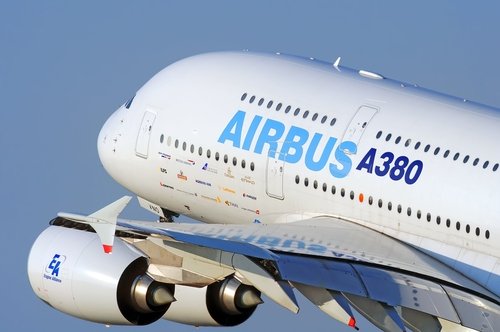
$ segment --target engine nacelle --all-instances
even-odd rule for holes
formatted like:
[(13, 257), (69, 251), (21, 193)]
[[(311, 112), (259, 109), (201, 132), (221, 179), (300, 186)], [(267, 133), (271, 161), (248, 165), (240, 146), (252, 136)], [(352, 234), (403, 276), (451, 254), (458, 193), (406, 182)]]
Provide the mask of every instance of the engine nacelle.
[(253, 287), (246, 285), (240, 283), (237, 279), (231, 277), (222, 281), (200, 288), (176, 285), (175, 294), (177, 301), (172, 304), (163, 318), (175, 322), (196, 326), (233, 326), (241, 324), (249, 318), (255, 310), (258, 304), (262, 303), (259, 291)]
[(104, 253), (98, 236), (94, 233), (55, 226), (50, 226), (38, 237), (31, 250), (28, 261), (28, 272), (31, 285), (38, 297), (56, 309), (79, 318), (106, 324), (135, 325), (143, 325), (151, 323), (163, 316), (173, 301), (174, 286), (155, 281), (147, 274), (148, 260), (139, 251), (118, 238), (115, 241), (112, 255)]

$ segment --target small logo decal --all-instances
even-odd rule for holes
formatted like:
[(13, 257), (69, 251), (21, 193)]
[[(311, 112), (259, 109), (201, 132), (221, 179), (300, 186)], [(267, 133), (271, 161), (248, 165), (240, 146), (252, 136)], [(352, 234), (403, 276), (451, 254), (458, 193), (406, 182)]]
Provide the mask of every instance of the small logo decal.
[(45, 270), (44, 278), (48, 280), (51, 280), (60, 283), (63, 281), (59, 278), (60, 269), (63, 263), (65, 262), (66, 258), (64, 255), (56, 254), (54, 254), (54, 256), (46, 267)]
[(243, 193), (243, 197), (248, 198), (253, 200), (257, 200), (257, 197), (246, 193)]
[(196, 179), (195, 181), (196, 183), (210, 187), (212, 186), (212, 184), (208, 182), (201, 180)]
[(171, 156), (162, 152), (158, 152), (158, 153), (160, 156), (160, 157), (170, 160), (171, 158)]
[(177, 157), (176, 161), (183, 164), (191, 166), (195, 165), (195, 161), (191, 160), (187, 160), (179, 159)]
[(253, 180), (251, 176), (245, 176), (241, 178), (241, 181), (248, 184), (255, 185), (255, 181)]
[(222, 190), (222, 191), (227, 192), (233, 194), (237, 193), (236, 192), (236, 191), (232, 189), (227, 187), (223, 187)]
[(234, 174), (233, 176), (230, 168), (231, 167), (228, 167), (226, 172), (223, 174), (227, 177), (232, 179), (234, 178)]
[(246, 208), (245, 207), (241, 207), (241, 209), (245, 211), (254, 213), (258, 215), (260, 214), (260, 210), (257, 209), (257, 210)]
[(228, 206), (238, 208), (238, 204), (235, 203), (227, 200), (226, 199), (225, 204)]
[(170, 189), (174, 189), (174, 187), (164, 183), (160, 181), (160, 186), (166, 188)]
[(187, 181), (188, 177), (187, 179), (187, 175), (186, 177), (181, 169), (180, 171), (177, 175), (177, 178), (184, 181)]
[(183, 193), (188, 195), (197, 197), (197, 193), (187, 191), (180, 189), (176, 189), (176, 191)]
[(210, 172), (216, 174), (218, 174), (218, 171), (214, 168), (209, 167), (208, 163), (205, 163), (203, 167), (202, 166), (202, 170)]
[(221, 203), (222, 200), (221, 199), (219, 196), (215, 197), (216, 198), (204, 195), (199, 195), (203, 198), (217, 203)]

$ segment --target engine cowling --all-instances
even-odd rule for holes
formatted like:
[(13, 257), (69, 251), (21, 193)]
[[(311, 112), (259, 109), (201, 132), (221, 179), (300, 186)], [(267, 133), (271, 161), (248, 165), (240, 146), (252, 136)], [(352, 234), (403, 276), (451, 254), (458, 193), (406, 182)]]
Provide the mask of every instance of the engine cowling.
[(175, 294), (177, 301), (172, 304), (166, 313), (163, 318), (175, 322), (196, 326), (233, 326), (241, 324), (249, 318), (253, 313), (258, 305), (262, 302), (259, 291), (253, 287), (241, 283), (232, 276), (222, 281), (217, 282), (203, 288), (199, 288), (177, 285)]
[(174, 299), (174, 286), (155, 281), (147, 274), (148, 260), (138, 250), (117, 238), (115, 241), (112, 255), (104, 254), (98, 236), (94, 233), (55, 226), (51, 226), (41, 233), (33, 245), (28, 260), (28, 272), (31, 285), (38, 297), (56, 309), (79, 318), (106, 324), (131, 325), (144, 325), (154, 322), (163, 316)]

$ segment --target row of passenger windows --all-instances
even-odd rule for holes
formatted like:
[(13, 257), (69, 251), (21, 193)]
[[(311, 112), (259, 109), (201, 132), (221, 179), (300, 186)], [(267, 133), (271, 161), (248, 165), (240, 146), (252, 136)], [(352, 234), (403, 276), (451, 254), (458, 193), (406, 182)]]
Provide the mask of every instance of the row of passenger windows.
[[(180, 148), (184, 151), (188, 150), (188, 143), (184, 141), (182, 143), (177, 139), (174, 140), (173, 138), (169, 136), (166, 142), (167, 146), (172, 146), (173, 141), (173, 145), (176, 149)], [(203, 156), (204, 154), (203, 148), (199, 145), (198, 150), (192, 143), (189, 147), (190, 153), (194, 154), (197, 149), (198, 156)], [(225, 164), (228, 164), (230, 159), (228, 155), (224, 153), (222, 159)], [(246, 159), (241, 159), (240, 164), (241, 168), (245, 169), (247, 165)], [(234, 156), (231, 160), (232, 165), (237, 167), (238, 163), (238, 159)], [(209, 148), (205, 152), (208, 159), (212, 158), (212, 152)], [(215, 160), (218, 161), (222, 158), (219, 152), (215, 152), (214, 157)], [(249, 167), (251, 171), (255, 171), (255, 166), (254, 162), (250, 162)], [(165, 137), (162, 133), (160, 136), (160, 143), (164, 143)]]
[[(319, 114), (317, 113), (312, 114), (309, 110), (302, 111), (301, 108), (298, 107), (293, 110), (292, 114), (295, 116), (299, 116), (302, 112), (302, 118), (307, 119), (311, 113), (312, 115), (310, 120), (315, 121), (319, 118)], [(275, 104), (274, 110), (279, 111), (284, 107), (284, 113), (287, 114), (291, 112), (293, 108), (290, 104), (285, 107), (282, 103), (275, 103), (271, 100), (266, 103), (267, 109), (271, 109)], [(249, 94), (245, 93), (240, 97), (241, 101), (247, 100), (251, 105), (256, 101), (256, 97), (257, 96), (253, 95), (247, 99), (248, 95)], [(321, 117), (320, 121), (322, 124), (327, 123), (328, 119), (327, 114)], [(258, 106), (262, 106), (265, 102), (265, 98), (260, 98), (257, 102)], [(329, 122), (330, 126), (334, 126), (337, 120), (334, 116)]]
[[(395, 205), (391, 202), (387, 202), (386, 207), (389, 211), (395, 210), (399, 214), (403, 213), (403, 208), (401, 204)], [(314, 189), (318, 189), (320, 185), (317, 180), (311, 181), (306, 176), (303, 180), (303, 186), (308, 187), (311, 185)], [(452, 227), (452, 221), (448, 218), (444, 220), (439, 216), (435, 216), (435, 221), (438, 226), (442, 223), (448, 228)], [(338, 191), (341, 197), (345, 197), (347, 194), (346, 188), (340, 188), (339, 192), (334, 184), (330, 188), (331, 195), (336, 195)], [(372, 196), (368, 196), (368, 204), (371, 205), (375, 204), (380, 208), (384, 208), (384, 203), (382, 199), (375, 200)], [(417, 210), (415, 214), (418, 220), (424, 218), (424, 214), (421, 210)], [(472, 227), (468, 223), (465, 226), (465, 231), (468, 235), (472, 231)], [(321, 188), (323, 192), (328, 192), (328, 185), (325, 183), (321, 183)], [(359, 203), (363, 203), (365, 199), (364, 195), (361, 192), (358, 196)], [(409, 218), (413, 212), (411, 207), (407, 207), (405, 212)], [(458, 232), (462, 227), (460, 221), (455, 221), (455, 227)], [(425, 218), (428, 222), (432, 222), (432, 217), (431, 213), (426, 213)], [(348, 195), (351, 200), (355, 200), (356, 194), (351, 190)], [(477, 226), (474, 231), (476, 236), (481, 236), (481, 230)], [(295, 175), (295, 183), (300, 185), (301, 180), (299, 175)], [(486, 239), (490, 239), (490, 231), (486, 230), (484, 234)]]
[[(427, 152), (431, 151), (435, 156), (439, 155), (443, 150), (443, 158), (448, 158), (451, 154), (450, 150), (446, 150), (436, 147), (432, 149), (430, 144), (428, 144), (423, 147), (423, 151)], [(383, 136), (383, 132), (379, 131), (376, 135), (377, 139), (385, 139), (388, 143), (394, 136), (390, 133), (386, 134), (385, 138), (381, 136)], [(416, 141), (414, 145), (414, 149), (417, 150), (424, 145), (420, 141)], [(488, 161), (484, 161), (481, 168), (486, 169), (493, 164)], [(469, 162), (472, 158), (468, 155), (465, 155), (462, 161), (465, 164)], [(480, 164), (480, 158), (475, 158), (472, 162), (472, 166), (476, 166)], [(404, 143), (404, 147), (409, 147), (412, 143), (412, 139), (407, 139)], [(402, 140), (401, 136), (397, 136), (394, 140), (394, 144), (399, 144)], [(456, 152), (453, 156), (453, 160), (456, 161), (460, 158), (460, 153)], [(492, 168), (495, 173), (499, 167), (499, 163), (495, 163)]]

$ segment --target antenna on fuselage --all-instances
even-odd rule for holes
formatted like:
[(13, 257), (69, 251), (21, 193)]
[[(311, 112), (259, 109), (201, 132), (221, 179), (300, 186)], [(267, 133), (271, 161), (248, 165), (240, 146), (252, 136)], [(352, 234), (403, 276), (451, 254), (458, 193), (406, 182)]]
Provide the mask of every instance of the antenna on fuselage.
[(339, 71), (340, 71), (339, 66), (341, 59), (340, 55), (336, 60), (333, 65), (333, 67)]

